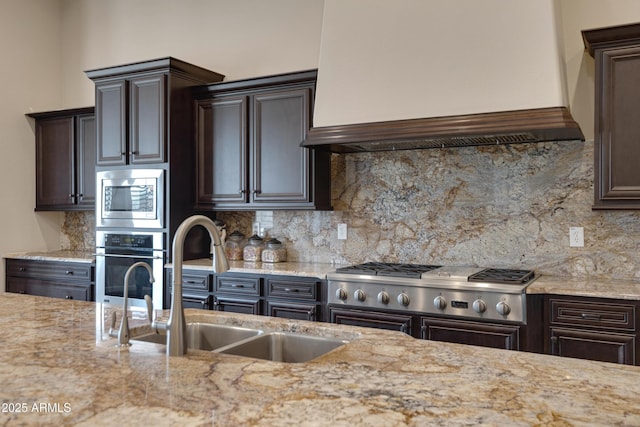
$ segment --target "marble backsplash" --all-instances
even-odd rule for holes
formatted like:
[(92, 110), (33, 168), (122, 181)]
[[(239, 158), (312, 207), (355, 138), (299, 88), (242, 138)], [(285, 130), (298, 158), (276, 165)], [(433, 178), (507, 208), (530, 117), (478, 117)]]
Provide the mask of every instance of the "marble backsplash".
[[(272, 227), (266, 233), (286, 243), (289, 261), (333, 263), (355, 263), (374, 261), (523, 268), (529, 268), (550, 274), (579, 277), (640, 278), (640, 211), (592, 211), (593, 195), (593, 142), (569, 142), (334, 155), (332, 159), (333, 211), (272, 211)], [(93, 244), (92, 215), (68, 212), (63, 230), (72, 245)], [(237, 229), (250, 236), (257, 212), (223, 212), (217, 216), (226, 223), (229, 232)], [(572, 225), (584, 227), (585, 247), (569, 248), (569, 229)], [(337, 240), (337, 226), (340, 222), (348, 225), (348, 240)]]

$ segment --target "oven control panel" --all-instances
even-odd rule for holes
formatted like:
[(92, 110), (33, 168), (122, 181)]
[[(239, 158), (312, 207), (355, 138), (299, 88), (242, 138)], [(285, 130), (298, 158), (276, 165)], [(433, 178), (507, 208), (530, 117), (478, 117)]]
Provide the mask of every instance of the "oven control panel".
[(446, 289), (396, 284), (374, 283), (361, 283), (339, 280), (328, 280), (328, 303), (356, 308), (364, 308), (378, 310), (406, 311), (427, 314), (433, 314), (454, 317), (526, 323), (526, 309), (524, 293), (503, 293), (480, 288), (476, 290), (462, 289)]

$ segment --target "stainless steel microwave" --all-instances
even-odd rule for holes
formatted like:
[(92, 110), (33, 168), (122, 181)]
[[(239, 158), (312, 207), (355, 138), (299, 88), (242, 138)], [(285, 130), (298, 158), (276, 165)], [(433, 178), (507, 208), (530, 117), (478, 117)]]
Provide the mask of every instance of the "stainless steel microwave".
[(96, 175), (97, 180), (96, 227), (143, 228), (164, 228), (164, 207), (165, 171), (161, 169), (124, 169), (122, 170), (99, 171)]

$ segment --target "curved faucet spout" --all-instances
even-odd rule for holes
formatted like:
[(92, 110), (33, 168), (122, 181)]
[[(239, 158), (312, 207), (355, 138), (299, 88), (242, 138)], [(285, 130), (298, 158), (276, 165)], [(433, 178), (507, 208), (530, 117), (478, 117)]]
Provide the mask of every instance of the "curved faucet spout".
[(118, 334), (118, 346), (129, 346), (129, 328), (127, 315), (128, 307), (128, 286), (131, 272), (138, 267), (145, 267), (149, 273), (149, 282), (152, 283), (155, 281), (152, 269), (146, 262), (136, 262), (127, 269), (124, 279), (123, 302), (123, 312), (122, 319)]
[(168, 356), (183, 356), (186, 352), (186, 325), (182, 301), (182, 280), (184, 242), (189, 231), (197, 225), (203, 226), (208, 232), (210, 236), (213, 255), (213, 272), (218, 273), (228, 272), (229, 266), (218, 229), (213, 221), (204, 215), (195, 215), (185, 219), (178, 228), (174, 236), (172, 247), (173, 278), (172, 289), (171, 310), (167, 325), (167, 337), (166, 350)]

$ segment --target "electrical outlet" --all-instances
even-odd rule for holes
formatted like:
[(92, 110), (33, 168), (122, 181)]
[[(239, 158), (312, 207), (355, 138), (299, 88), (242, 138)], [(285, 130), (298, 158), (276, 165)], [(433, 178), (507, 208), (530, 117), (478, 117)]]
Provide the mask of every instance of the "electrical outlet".
[(255, 235), (260, 235), (260, 223), (258, 222), (254, 222), (252, 228), (252, 234)]
[(338, 224), (337, 232), (339, 241), (340, 240), (346, 240), (347, 238), (347, 224), (345, 223), (340, 223), (342, 224)]
[(584, 247), (584, 227), (570, 227), (569, 234), (569, 247)]

